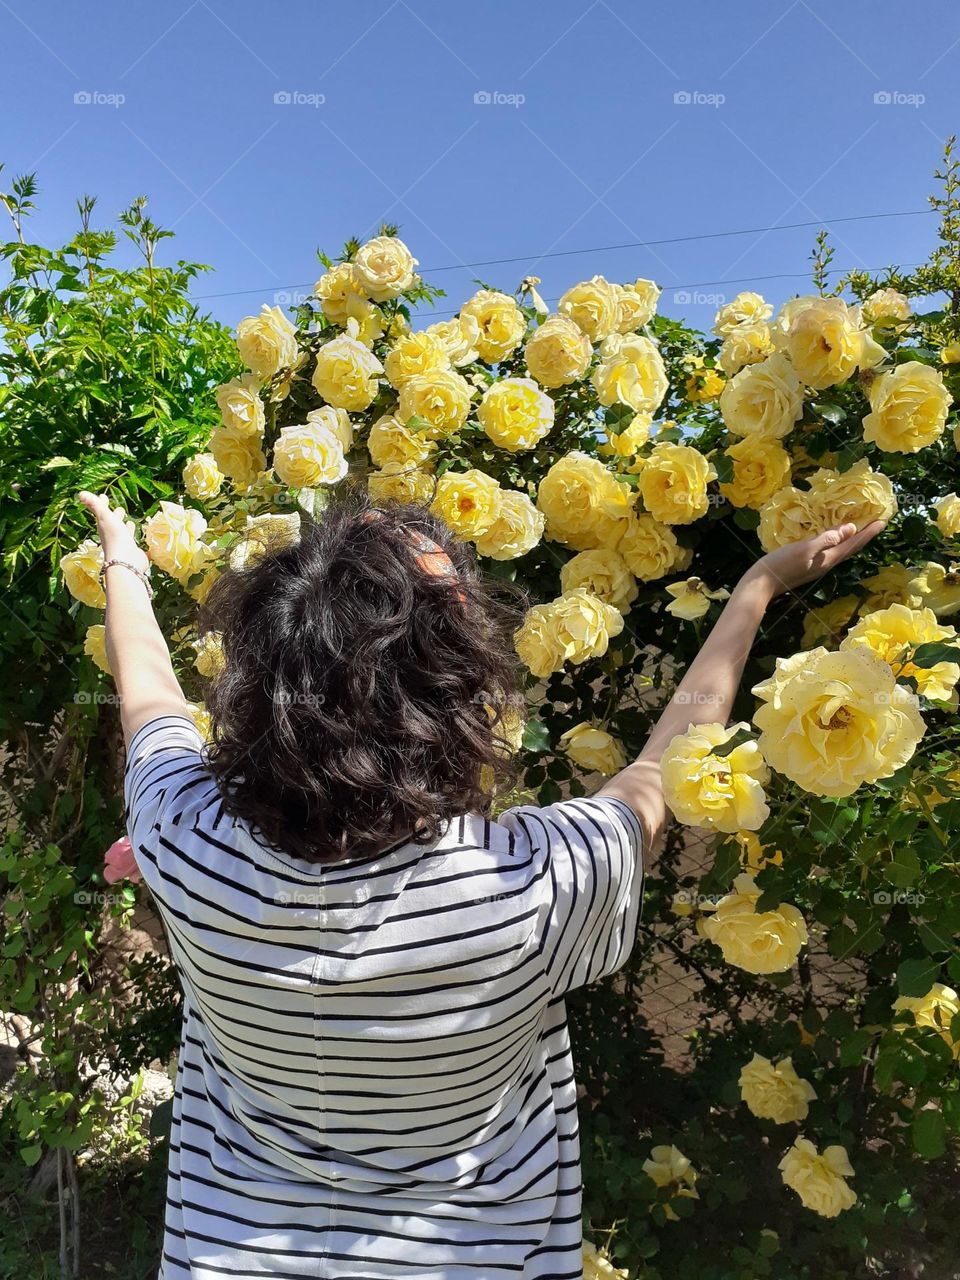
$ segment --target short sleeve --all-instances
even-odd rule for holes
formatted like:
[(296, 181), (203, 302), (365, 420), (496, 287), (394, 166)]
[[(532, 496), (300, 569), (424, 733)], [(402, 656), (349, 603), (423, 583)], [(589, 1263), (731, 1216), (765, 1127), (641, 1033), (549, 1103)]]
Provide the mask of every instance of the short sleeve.
[(642, 828), (630, 806), (611, 796), (563, 801), (547, 807), (523, 806), (506, 811), (499, 819), (523, 851), (544, 864), (539, 881), (544, 909), (541, 918), (541, 952), (552, 990), (558, 995), (594, 982), (620, 969), (629, 957), (635, 938), (643, 895)]
[(125, 814), (128, 834), (137, 864), (148, 886), (154, 891), (163, 875), (163, 862), (177, 857), (176, 838), (178, 828), (184, 823), (189, 827), (198, 808), (208, 803), (216, 785), (202, 758), (203, 738), (188, 717), (164, 716), (151, 720), (137, 731), (128, 748), (124, 782)]

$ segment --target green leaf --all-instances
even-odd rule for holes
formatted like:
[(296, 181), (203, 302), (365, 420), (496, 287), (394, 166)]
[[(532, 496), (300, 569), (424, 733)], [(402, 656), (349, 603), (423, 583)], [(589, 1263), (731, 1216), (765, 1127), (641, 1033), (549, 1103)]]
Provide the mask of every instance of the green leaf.
[(522, 742), (522, 748), (532, 752), (539, 753), (547, 750), (550, 745), (550, 734), (543, 721), (535, 717), (531, 717), (526, 723), (523, 733)]
[(719, 758), (725, 758), (740, 746), (755, 739), (750, 728), (740, 728), (725, 742), (712, 749), (711, 754)]
[(903, 961), (897, 970), (897, 983), (900, 994), (909, 997), (920, 997), (927, 994), (937, 977), (938, 965), (927, 958), (914, 958)]
[(911, 1127), (913, 1145), (917, 1152), (926, 1159), (935, 1159), (943, 1155), (946, 1149), (946, 1128), (943, 1116), (939, 1110), (927, 1109), (915, 1114)]
[(911, 661), (915, 666), (927, 669), (943, 662), (960, 663), (960, 647), (949, 645), (943, 642), (935, 641), (919, 645), (912, 653)]

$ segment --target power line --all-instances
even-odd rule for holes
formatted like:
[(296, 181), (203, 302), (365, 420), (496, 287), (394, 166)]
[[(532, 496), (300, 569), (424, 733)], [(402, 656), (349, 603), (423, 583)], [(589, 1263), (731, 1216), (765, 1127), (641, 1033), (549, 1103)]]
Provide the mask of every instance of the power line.
[[(933, 215), (934, 209), (924, 209), (846, 216), (837, 218), (683, 236), (653, 240), (643, 240), (610, 245), (458, 264), (448, 264), (438, 267), (422, 269), (421, 275), (432, 276), (448, 271), (543, 261), (549, 259), (650, 247), (660, 247), (676, 244), (815, 227), (830, 226), (843, 223), (912, 216)], [(264, 288), (198, 295), (193, 295), (196, 301), (289, 291), (314, 287), (312, 282), (279, 286), (275, 285)], [(672, 286), (677, 289), (699, 287), (690, 285), (684, 286)], [(781, 278), (773, 276), (755, 278)]]

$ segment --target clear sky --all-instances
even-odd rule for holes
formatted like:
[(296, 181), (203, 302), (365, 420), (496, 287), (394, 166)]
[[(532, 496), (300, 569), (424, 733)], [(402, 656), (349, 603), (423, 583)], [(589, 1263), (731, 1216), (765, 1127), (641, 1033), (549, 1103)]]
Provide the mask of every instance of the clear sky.
[[(427, 275), (450, 295), (436, 306), (451, 313), (473, 290), (474, 277), (512, 292), (525, 273), (539, 274), (548, 301), (579, 279), (600, 272), (615, 280), (652, 276), (665, 289), (660, 310), (709, 325), (717, 299), (754, 286), (775, 302), (801, 290), (816, 226), (836, 219), (923, 210), (945, 136), (960, 127), (960, 5), (947, 0), (911, 7), (888, 0), (731, 0), (727, 3), (630, 0), (493, 0), (468, 6), (457, 0), (354, 0), (350, 3), (181, 0), (153, 3), (0, 0), (3, 60), (0, 156), (10, 174), (36, 169), (41, 189), (34, 231), (47, 239), (67, 236), (75, 226), (74, 199), (84, 191), (98, 196), (101, 225), (139, 193), (149, 196), (151, 216), (177, 233), (171, 253), (216, 267), (194, 290), (214, 314), (229, 323), (316, 280), (318, 247), (336, 255), (347, 235), (369, 236), (383, 219), (396, 222)], [(873, 268), (921, 261), (932, 243), (935, 219), (927, 214), (833, 223), (836, 265)]]

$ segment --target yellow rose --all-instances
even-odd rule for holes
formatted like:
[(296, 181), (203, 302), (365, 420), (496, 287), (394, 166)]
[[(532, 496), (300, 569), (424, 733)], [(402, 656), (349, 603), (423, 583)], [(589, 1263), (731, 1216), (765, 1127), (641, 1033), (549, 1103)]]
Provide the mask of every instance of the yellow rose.
[(783, 866), (783, 851), (775, 850), (769, 854), (754, 833), (749, 831), (735, 832), (735, 839), (741, 849), (739, 861), (742, 869), (757, 874), (770, 865)]
[(806, 926), (801, 914), (793, 904), (781, 903), (773, 910), (758, 912), (756, 907), (761, 894), (752, 877), (744, 872), (735, 878), (733, 890), (720, 899), (714, 912), (701, 920), (702, 935), (720, 947), (725, 961), (749, 973), (760, 974), (782, 973), (792, 968), (808, 938)]
[(527, 495), (515, 490), (502, 490), (498, 515), (490, 526), (481, 534), (475, 538), (476, 551), (482, 556), (500, 561), (515, 559), (525, 554), (538, 544), (543, 534), (545, 518)]
[(747, 365), (726, 384), (720, 397), (720, 408), (724, 422), (731, 434), (744, 437), (756, 434), (769, 438), (781, 438), (790, 432), (803, 412), (803, 387), (791, 364), (782, 354), (775, 353), (758, 363)]
[(577, 382), (585, 374), (593, 352), (589, 339), (568, 316), (555, 315), (548, 318), (532, 333), (524, 349), (524, 358), (528, 372), (544, 387), (555, 388)]
[(942, 535), (946, 538), (954, 538), (960, 535), (960, 497), (955, 493), (951, 493), (941, 498), (934, 504), (937, 514), (935, 522)]
[(709, 610), (710, 602), (728, 599), (730, 593), (725, 589), (710, 591), (699, 577), (691, 577), (679, 583), (668, 585), (666, 591), (674, 598), (666, 607), (666, 611), (672, 615), (688, 621), (693, 621), (703, 617)]
[(612, 605), (622, 613), (628, 610), (640, 591), (637, 582), (623, 557), (616, 551), (604, 547), (578, 553), (563, 565), (560, 571), (561, 591), (567, 593), (582, 587), (606, 603)]
[(789, 482), (791, 474), (791, 458), (777, 440), (754, 434), (739, 440), (726, 451), (726, 456), (732, 461), (733, 479), (719, 485), (720, 492), (733, 506), (759, 509)]
[(318, 423), (287, 426), (282, 429), (274, 445), (273, 468), (280, 480), (292, 488), (305, 488), (336, 483), (346, 475), (348, 468), (340, 440), (330, 429)]
[(222, 569), (215, 564), (204, 571), (202, 578), (193, 586), (187, 588), (187, 593), (201, 605), (205, 603), (214, 584), (221, 574)]
[(943, 433), (952, 399), (939, 371), (917, 361), (908, 361), (874, 379), (867, 388), (872, 411), (863, 419), (864, 439), (887, 452), (914, 453), (938, 440)]
[(404, 422), (415, 416), (423, 420), (432, 439), (447, 436), (458, 430), (465, 422), (470, 410), (471, 388), (462, 375), (450, 370), (437, 370), (429, 374), (412, 377), (401, 388), (396, 416)]
[(363, 291), (377, 303), (393, 299), (413, 287), (417, 279), (414, 269), (418, 264), (407, 247), (400, 239), (390, 236), (378, 236), (365, 243), (356, 253), (353, 262), (357, 278)]
[(266, 459), (259, 445), (258, 437), (234, 429), (220, 428), (212, 431), (209, 443), (211, 453), (219, 470), (236, 484), (242, 487), (251, 485), (266, 467)]
[(716, 313), (713, 331), (719, 337), (726, 337), (741, 326), (766, 321), (773, 314), (773, 307), (765, 301), (760, 294), (750, 291), (742, 291), (730, 302), (721, 307)]
[(583, 1239), (582, 1246), (583, 1280), (629, 1280), (629, 1271), (625, 1269), (618, 1269), (613, 1266), (605, 1250), (598, 1251), (592, 1242)]
[(349, 416), (345, 410), (326, 405), (310, 411), (306, 414), (306, 423), (311, 426), (320, 426), (331, 432), (339, 442), (342, 449), (346, 454), (353, 446), (353, 425)]
[(347, 262), (337, 264), (323, 275), (317, 282), (314, 289), (324, 315), (332, 324), (345, 325), (349, 315), (356, 315), (356, 303), (365, 299), (366, 294), (358, 272), (353, 263)]
[(897, 503), (892, 484), (888, 477), (871, 469), (866, 459), (862, 459), (841, 473), (823, 467), (809, 478), (810, 494), (819, 512), (819, 528), (825, 529), (847, 522), (854, 522), (859, 529), (876, 520), (888, 521), (897, 510)]
[(614, 285), (618, 302), (618, 310), (616, 328), (622, 334), (633, 332), (649, 323), (655, 314), (661, 291), (653, 281), (643, 278), (639, 278), (631, 284), (623, 286)]
[(928, 562), (916, 572), (910, 581), (910, 589), (919, 604), (932, 609), (937, 616), (948, 616), (960, 610), (960, 564), (952, 563), (948, 567), (934, 562)]
[(623, 617), (617, 610), (581, 588), (562, 595), (549, 604), (535, 606), (530, 609), (515, 638), (517, 652), (533, 674), (541, 678), (561, 669), (567, 659), (576, 665), (606, 653), (610, 639), (623, 630)]
[(474, 319), (479, 327), (476, 345), (481, 360), (493, 364), (500, 362), (513, 352), (520, 344), (526, 331), (526, 320), (514, 299), (500, 292), (488, 290), (480, 290), (460, 309), (461, 320), (465, 317)]
[(91, 658), (95, 665), (103, 672), (112, 676), (112, 672), (107, 655), (105, 637), (105, 626), (101, 624), (93, 624), (87, 628), (84, 641), (84, 653)]
[(496, 480), (480, 470), (471, 469), (464, 472), (447, 471), (437, 480), (432, 510), (444, 519), (453, 531), (463, 539), (473, 539), (487, 531), (501, 513), (502, 491)]
[(622, 746), (607, 731), (593, 726), (587, 722), (582, 722), (561, 735), (558, 745), (576, 765), (582, 769), (610, 776), (624, 768), (626, 759)]
[(551, 431), (554, 421), (555, 407), (552, 399), (530, 378), (507, 378), (493, 384), (484, 394), (478, 407), (477, 418), (489, 438), (498, 446), (512, 452), (531, 449)]
[(724, 754), (715, 754), (717, 747), (725, 747), (738, 732), (749, 729), (745, 722), (727, 727), (719, 723), (692, 724), (686, 733), (675, 736), (668, 745), (661, 759), (664, 799), (677, 820), (687, 825), (728, 833), (759, 828), (770, 814), (763, 788), (770, 778), (756, 741), (746, 741)]
[(265, 423), (265, 414), (257, 377), (253, 374), (245, 374), (217, 388), (215, 395), (224, 427), (238, 433), (259, 437), (263, 435)]
[(688, 378), (685, 387), (687, 398), (693, 403), (707, 403), (717, 399), (725, 386), (725, 379), (713, 368), (706, 367), (692, 371)]
[(960, 363), (960, 341), (946, 345), (941, 351), (941, 361), (947, 365)]
[(954, 1057), (960, 1059), (960, 1039), (954, 1039), (951, 1029), (953, 1019), (960, 1013), (960, 998), (955, 990), (937, 981), (923, 997), (899, 997), (893, 1004), (894, 1011), (910, 1011), (914, 1017), (914, 1023), (917, 1027), (930, 1029), (936, 1031), (951, 1049)]
[(433, 476), (409, 463), (397, 462), (386, 462), (381, 469), (370, 474), (367, 482), (368, 492), (374, 503), (381, 504), (390, 501), (412, 504), (427, 505), (433, 497), (435, 484)]
[(889, 287), (876, 290), (864, 300), (861, 310), (863, 317), (871, 324), (882, 324), (892, 322), (906, 322), (911, 316), (911, 307), (908, 297), (897, 290)]
[[(694, 1185), (698, 1176), (691, 1163), (674, 1145), (658, 1145), (652, 1149), (650, 1157), (643, 1162), (642, 1168), (658, 1188), (672, 1187), (673, 1197), (700, 1199)], [(677, 1220), (678, 1216), (667, 1200), (662, 1206), (667, 1219)]]
[(738, 1081), (741, 1091), (741, 1097), (752, 1114), (758, 1118), (771, 1120), (779, 1124), (799, 1122), (807, 1118), (810, 1101), (816, 1100), (817, 1094), (812, 1085), (798, 1076), (789, 1056), (775, 1063), (756, 1052), (751, 1060), (742, 1069)]
[(203, 634), (194, 644), (195, 652), (194, 665), (199, 674), (206, 678), (215, 678), (224, 670), (225, 662), (221, 633), (211, 631)]
[(391, 464), (422, 466), (428, 463), (438, 446), (422, 432), (411, 429), (392, 415), (385, 415), (371, 426), (367, 440), (367, 446), (371, 459), (376, 466), (381, 467)]
[(384, 315), (374, 303), (359, 297), (353, 297), (347, 301), (347, 315), (344, 325), (347, 335), (357, 340), (367, 348), (372, 348), (375, 341), (384, 336)]
[(616, 332), (620, 317), (620, 303), (617, 286), (610, 283), (602, 276), (597, 275), (572, 287), (563, 294), (558, 305), (559, 314), (568, 316), (592, 342), (598, 342)]
[(534, 676), (544, 678), (562, 669), (565, 657), (564, 646), (558, 631), (556, 613), (553, 602), (532, 606), (527, 612), (522, 625), (517, 631), (514, 639), (517, 654)]
[(278, 307), (263, 304), (260, 315), (245, 318), (238, 324), (236, 332), (236, 342), (239, 354), (243, 362), (261, 382), (270, 379), (280, 371), (294, 364), (298, 356), (295, 328)]
[(649, 441), (652, 427), (651, 414), (635, 414), (627, 426), (619, 431), (606, 427), (607, 437), (606, 441), (598, 445), (598, 452), (606, 456), (633, 459), (641, 448)]
[(450, 364), (457, 367), (473, 363), (479, 358), (478, 346), (480, 329), (476, 317), (472, 315), (462, 315), (449, 320), (436, 323), (424, 331), (437, 339), (445, 351)]
[(80, 602), (91, 607), (104, 608), (106, 604), (105, 593), (98, 576), (104, 561), (101, 545), (89, 538), (84, 540), (72, 551), (61, 557), (60, 568), (66, 586), (71, 595)]
[(857, 610), (860, 600), (856, 595), (848, 595), (824, 604), (818, 604), (807, 612), (804, 621), (802, 637), (802, 645), (805, 650), (821, 644), (834, 645), (838, 643), (844, 630)]
[(945, 642), (952, 645), (957, 641), (957, 630), (951, 626), (940, 626), (931, 608), (910, 608), (902, 604), (893, 604), (865, 616), (853, 627), (841, 645), (841, 649), (863, 645), (885, 662), (898, 678), (912, 677), (919, 693), (932, 700), (945, 701), (950, 698), (960, 676), (960, 666), (956, 662), (942, 661), (929, 666), (918, 666), (903, 654), (923, 644)]
[(820, 515), (809, 493), (792, 486), (786, 486), (777, 492), (761, 506), (758, 534), (761, 545), (766, 552), (777, 548), (803, 539), (820, 531)]
[(187, 494), (196, 500), (212, 499), (219, 494), (225, 477), (217, 465), (216, 460), (211, 453), (202, 453), (196, 455), (185, 464), (182, 475), (184, 487)]
[(862, 784), (890, 776), (911, 758), (926, 729), (914, 694), (896, 682), (889, 666), (861, 644), (833, 653), (822, 647), (777, 661), (775, 674), (752, 690), (763, 701), (753, 718), (760, 733), (759, 746), (769, 765), (815, 795), (841, 797), (850, 795)]
[(349, 411), (361, 411), (367, 408), (377, 395), (379, 375), (383, 373), (383, 366), (373, 353), (357, 339), (345, 334), (329, 341), (318, 350), (312, 381), (316, 390), (329, 405)]
[(709, 511), (708, 484), (717, 477), (714, 467), (699, 451), (691, 446), (663, 442), (655, 445), (640, 472), (638, 487), (645, 509), (657, 520), (664, 524), (677, 525), (690, 523), (704, 516)]
[(251, 568), (266, 555), (279, 551), (297, 543), (301, 533), (299, 512), (287, 514), (267, 514), (255, 517), (249, 515), (239, 541), (231, 549), (229, 559), (230, 569), (242, 571)]
[(717, 364), (730, 379), (745, 366), (760, 362), (774, 352), (771, 327), (763, 321), (742, 323), (731, 330), (724, 340), (717, 357)]
[(872, 368), (885, 359), (886, 353), (863, 326), (858, 309), (849, 307), (842, 299), (833, 297), (807, 296), (794, 299), (782, 306), (774, 328), (774, 340), (779, 350), (787, 354), (801, 381), (807, 386), (820, 390), (845, 382), (858, 370)]
[(833, 1218), (856, 1204), (857, 1196), (844, 1180), (854, 1175), (846, 1150), (840, 1145), (827, 1146), (821, 1156), (813, 1143), (799, 1136), (778, 1164), (784, 1184), (796, 1192), (804, 1206), (824, 1217)]
[(602, 343), (599, 350), (600, 362), (592, 375), (592, 382), (600, 404), (608, 406), (618, 403), (626, 404), (638, 413), (654, 414), (668, 391), (668, 381), (662, 357), (656, 344), (646, 336), (634, 334), (622, 335), (614, 334)]
[(411, 377), (450, 368), (450, 359), (446, 348), (437, 336), (426, 330), (408, 334), (399, 338), (384, 359), (384, 368), (387, 379), (398, 391)]
[(144, 523), (143, 535), (151, 561), (171, 576), (182, 581), (198, 570), (207, 558), (208, 550), (201, 540), (208, 523), (198, 510), (185, 508), (179, 504), (161, 501), (159, 510)]
[(627, 528), (633, 497), (628, 487), (615, 479), (602, 462), (579, 451), (572, 451), (550, 467), (540, 482), (537, 494), (537, 505), (546, 517), (546, 535), (549, 539), (563, 543), (575, 550), (586, 550), (602, 546), (613, 547)]
[(917, 606), (921, 603), (920, 594), (912, 585), (917, 572), (901, 564), (895, 564), (881, 568), (877, 574), (862, 580), (862, 584), (870, 593), (860, 606), (860, 613), (865, 614), (895, 603)]
[(640, 580), (646, 582), (655, 580), (681, 568), (683, 553), (671, 528), (645, 512), (633, 515), (616, 547), (632, 573)]

